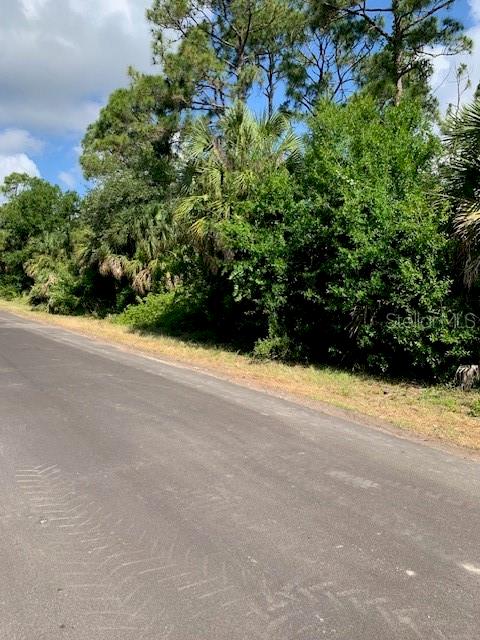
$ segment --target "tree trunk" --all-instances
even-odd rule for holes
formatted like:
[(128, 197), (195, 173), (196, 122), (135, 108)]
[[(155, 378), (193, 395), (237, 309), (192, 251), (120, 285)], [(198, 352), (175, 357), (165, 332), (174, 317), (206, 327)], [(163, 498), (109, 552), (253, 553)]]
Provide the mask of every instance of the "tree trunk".
[(393, 54), (393, 69), (395, 84), (395, 91), (394, 102), (397, 107), (401, 100), (403, 92), (403, 76), (401, 67), (402, 57), (402, 40), (403, 36), (402, 32), (401, 17), (398, 6), (398, 0), (392, 0), (393, 26), (392, 42)]
[(395, 93), (395, 106), (399, 106), (403, 93), (403, 76), (401, 75), (397, 75)]

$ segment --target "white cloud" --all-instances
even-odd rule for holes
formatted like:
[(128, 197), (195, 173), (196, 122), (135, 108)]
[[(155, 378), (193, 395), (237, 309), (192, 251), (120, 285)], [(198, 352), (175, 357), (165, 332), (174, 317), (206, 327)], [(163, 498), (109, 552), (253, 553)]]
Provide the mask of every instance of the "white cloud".
[(112, 15), (117, 14), (121, 16), (129, 27), (133, 27), (133, 21), (132, 10), (130, 0), (69, 0), (70, 7), (74, 12), (87, 17), (96, 14), (101, 20), (107, 18)]
[(82, 151), (81, 144), (72, 146), (70, 152), (68, 155), (73, 163), (70, 166), (59, 171), (57, 176), (59, 183), (68, 189), (73, 190), (78, 189), (82, 190), (85, 185), (82, 171), (79, 160)]
[(32, 136), (27, 130), (11, 128), (0, 132), (0, 155), (18, 154), (19, 153), (26, 152), (39, 153), (44, 146), (42, 141)]
[(20, 0), (20, 2), (24, 16), (28, 19), (31, 20), (38, 18), (39, 13), (44, 5), (49, 1), (47, 0)]
[(25, 173), (31, 176), (35, 176), (39, 177), (40, 173), (35, 163), (24, 153), (17, 153), (19, 154), (7, 155), (0, 155), (0, 184), (2, 184), (5, 178), (13, 172)]
[(11, 0), (1, 4), (0, 38), (3, 53), (0, 57), (0, 82), (2, 98), (0, 105), (0, 128), (18, 128), (44, 134), (80, 133), (96, 117), (100, 108), (112, 90), (127, 83), (127, 69), (129, 64), (142, 71), (151, 70), (151, 35), (144, 11), (151, 5), (151, 0)]
[(480, 0), (469, 0), (470, 13), (475, 20), (480, 21)]
[(64, 185), (70, 189), (75, 189), (77, 183), (77, 179), (73, 171), (61, 171), (58, 176), (59, 179)]

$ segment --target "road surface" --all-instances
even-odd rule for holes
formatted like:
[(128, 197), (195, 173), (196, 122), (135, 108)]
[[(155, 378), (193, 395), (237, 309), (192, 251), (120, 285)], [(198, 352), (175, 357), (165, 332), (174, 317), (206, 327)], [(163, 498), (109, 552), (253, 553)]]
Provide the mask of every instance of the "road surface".
[(480, 633), (480, 464), (472, 461), (302, 407), (197, 372), (124, 351), (2, 312), (0, 316), (0, 632), (1, 640), (258, 640), (394, 640), (478, 640)]

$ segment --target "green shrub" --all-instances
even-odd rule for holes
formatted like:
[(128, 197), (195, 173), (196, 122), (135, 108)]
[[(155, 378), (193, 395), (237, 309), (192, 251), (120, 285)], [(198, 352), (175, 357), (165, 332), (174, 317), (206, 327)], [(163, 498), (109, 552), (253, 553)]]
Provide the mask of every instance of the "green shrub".
[(470, 415), (474, 417), (480, 418), (480, 398), (476, 398), (472, 403), (470, 407)]
[(59, 186), (52, 185), (42, 179), (14, 173), (6, 178), (2, 190), (7, 197), (5, 202), (0, 205), (0, 275), (14, 279), (17, 283), (20, 291), (27, 291), (33, 283), (28, 268), (42, 256), (51, 261), (62, 262), (71, 251), (70, 240), (70, 233), (78, 212), (79, 196), (70, 192), (63, 193)]
[(208, 333), (206, 319), (198, 300), (192, 295), (182, 289), (158, 294), (150, 294), (142, 299), (138, 299), (137, 303), (129, 305), (122, 313), (115, 318), (115, 322), (139, 330), (158, 331), (170, 335), (191, 337), (197, 339), (206, 339)]
[(128, 305), (126, 309), (115, 318), (115, 322), (137, 329), (150, 329), (159, 328), (174, 303), (175, 296), (174, 292), (169, 292), (164, 294), (150, 294), (142, 299), (139, 298), (136, 303)]
[(16, 276), (2, 274), (0, 277), (0, 297), (7, 300), (11, 300), (17, 297), (21, 294), (21, 284)]
[(28, 300), (31, 305), (44, 307), (49, 313), (70, 315), (79, 312), (81, 305), (81, 300), (79, 294), (79, 279), (69, 272), (68, 267), (63, 264), (57, 265), (57, 269), (48, 268), (40, 262), (36, 269), (30, 267), (30, 273), (34, 279), (34, 283), (28, 294)]
[(365, 367), (376, 372), (411, 376), (440, 377), (461, 361), (472, 356), (476, 343), (475, 316), (467, 317), (468, 306), (454, 292), (452, 244), (448, 234), (448, 210), (435, 199), (438, 180), (435, 171), (440, 145), (417, 104), (406, 101), (400, 106), (380, 110), (371, 100), (356, 98), (345, 106), (322, 104), (314, 120), (303, 172), (304, 191), (310, 196), (305, 206), (296, 210), (288, 223), (289, 294), (284, 314), (287, 334), (313, 359), (330, 360), (338, 364)]
[(285, 361), (292, 360), (295, 350), (290, 339), (286, 336), (276, 336), (267, 338), (260, 339), (255, 343), (252, 355), (255, 359), (264, 360), (278, 360)]

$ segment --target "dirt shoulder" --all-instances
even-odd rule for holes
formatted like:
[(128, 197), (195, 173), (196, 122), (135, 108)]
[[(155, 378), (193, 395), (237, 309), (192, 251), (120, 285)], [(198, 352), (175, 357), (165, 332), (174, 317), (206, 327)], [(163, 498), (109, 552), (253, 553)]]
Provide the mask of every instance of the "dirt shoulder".
[(256, 362), (245, 356), (218, 348), (190, 343), (179, 339), (153, 334), (140, 334), (107, 319), (101, 320), (89, 317), (56, 316), (31, 309), (21, 302), (0, 300), (0, 308), (48, 324), (62, 327), (86, 336), (204, 371), (223, 378), (298, 401), (336, 416), (346, 417), (367, 425), (392, 431), (399, 435), (427, 440), (433, 444), (460, 447), (478, 455), (480, 451), (480, 395), (479, 391), (465, 392), (440, 386), (425, 387), (412, 384), (387, 382), (371, 377), (336, 370), (332, 368), (296, 365), (292, 366), (274, 362)]

